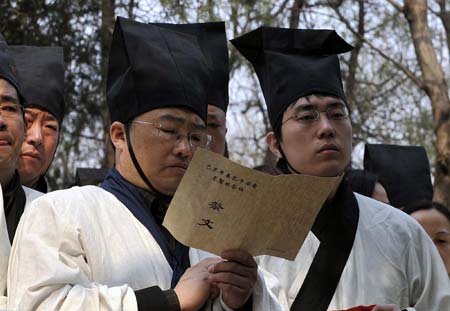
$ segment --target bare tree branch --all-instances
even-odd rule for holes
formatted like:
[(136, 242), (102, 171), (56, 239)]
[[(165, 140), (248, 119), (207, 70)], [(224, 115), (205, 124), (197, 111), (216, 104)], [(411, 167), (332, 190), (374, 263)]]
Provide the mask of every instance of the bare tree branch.
[(344, 17), (338, 8), (333, 8), (336, 13), (340, 19), (355, 36), (360, 40), (366, 44), (372, 49), (377, 52), (380, 56), (391, 63), (400, 70), (414, 82), (419, 88), (423, 89), (424, 85), (423, 81), (417, 77), (414, 73), (402, 64), (397, 61), (372, 44), (370, 41), (360, 35), (357, 30), (355, 30), (348, 20)]
[(274, 12), (274, 16), (277, 16), (281, 14), (285, 9), (289, 0), (284, 0), (282, 4), (280, 6), (277, 11)]
[(401, 12), (403, 12), (404, 8), (394, 0), (385, 0), (388, 2), (396, 9)]

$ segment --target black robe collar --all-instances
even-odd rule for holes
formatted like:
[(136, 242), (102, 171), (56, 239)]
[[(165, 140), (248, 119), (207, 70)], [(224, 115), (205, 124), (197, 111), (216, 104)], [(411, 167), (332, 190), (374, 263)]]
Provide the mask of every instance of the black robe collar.
[(48, 188), (46, 180), (44, 175), (41, 175), (37, 181), (36, 184), (33, 185), (32, 189), (36, 190), (43, 193), (47, 193), (48, 192)]
[(116, 169), (112, 167), (101, 186), (102, 188), (111, 193), (128, 208), (133, 215), (147, 228), (162, 250), (167, 261), (173, 270), (173, 274), (170, 288), (174, 288), (185, 271), (190, 266), (189, 257), (189, 248), (183, 245), (174, 238), (161, 224), (168, 206), (170, 202), (160, 199), (148, 192), (132, 184), (122, 177)]
[(291, 307), (294, 311), (306, 310), (323, 311), (327, 310), (332, 299), (352, 249), (357, 231), (359, 216), (359, 207), (356, 199), (354, 195), (346, 181), (342, 180), (336, 194), (331, 202), (324, 204), (313, 225), (312, 231), (320, 241), (320, 245), (300, 290)]
[(21, 184), (19, 175), (16, 170), (12, 179), (3, 189), (3, 202), (4, 210), (7, 226), (8, 234), (11, 244), (12, 244), (17, 227), (19, 223), (21, 217), (24, 211), (26, 202), (26, 196)]

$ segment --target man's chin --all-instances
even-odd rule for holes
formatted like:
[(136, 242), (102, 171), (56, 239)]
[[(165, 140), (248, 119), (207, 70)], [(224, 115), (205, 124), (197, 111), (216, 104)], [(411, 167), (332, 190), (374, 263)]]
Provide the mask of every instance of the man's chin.
[(18, 162), (18, 156), (11, 155), (10, 153), (6, 154), (2, 154), (0, 151), (0, 166), (3, 167), (7, 168), (12, 167), (16, 167), (16, 163)]
[(174, 179), (173, 181), (165, 183), (163, 186), (162, 184), (158, 190), (165, 195), (169, 196), (173, 196), (175, 193), (181, 181), (181, 178), (177, 179)]
[(322, 167), (319, 171), (318, 169), (316, 176), (327, 177), (334, 177), (342, 175), (345, 169), (345, 166), (339, 165), (330, 165)]

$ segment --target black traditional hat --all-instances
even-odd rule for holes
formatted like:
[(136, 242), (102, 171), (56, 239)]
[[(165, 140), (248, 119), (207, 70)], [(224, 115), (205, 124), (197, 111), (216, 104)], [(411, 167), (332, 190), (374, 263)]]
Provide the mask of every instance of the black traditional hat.
[(339, 97), (345, 101), (345, 96), (342, 84), (338, 54), (350, 51), (352, 47), (333, 30), (311, 30), (276, 28), (263, 26), (231, 41), (234, 46), (251, 62), (259, 79), (266, 103), (272, 128), (275, 129), (280, 125), (282, 116), (287, 107), (293, 103), (299, 98), (316, 93)]
[(228, 86), (229, 80), (229, 62), (227, 41), (224, 22), (210, 22), (208, 23), (180, 24), (154, 23), (151, 24), (196, 36), (200, 47), (204, 55), (210, 70), (210, 77), (211, 79), (208, 91), (208, 104), (216, 106), (225, 112), (227, 111), (229, 100)]
[(61, 126), (64, 115), (64, 56), (62, 47), (48, 47), (26, 46), (9, 46), (10, 52), (15, 61), (17, 68), (19, 79), (26, 101), (26, 107), (36, 107), (44, 109), (51, 113), (57, 120)]
[(147, 111), (159, 108), (176, 107), (182, 107), (190, 109), (206, 121), (207, 109), (207, 94), (209, 79), (209, 75), (206, 61), (195, 37), (190, 35), (152, 25), (141, 23), (118, 17), (115, 25), (109, 58), (107, 85), (107, 98), (112, 121), (119, 121), (124, 123)]
[(16, 90), (18, 94), (21, 105), (24, 105), (24, 99), (19, 83), (17, 75), (17, 70), (14, 61), (9, 52), (9, 48), (3, 36), (0, 33), (0, 79), (4, 79), (10, 83)]
[(425, 149), (420, 146), (404, 146), (380, 144), (365, 144), (364, 169), (375, 174), (380, 182), (386, 190), (391, 205), (398, 208), (403, 207), (411, 203), (424, 200), (432, 201), (433, 191), (429, 162)]

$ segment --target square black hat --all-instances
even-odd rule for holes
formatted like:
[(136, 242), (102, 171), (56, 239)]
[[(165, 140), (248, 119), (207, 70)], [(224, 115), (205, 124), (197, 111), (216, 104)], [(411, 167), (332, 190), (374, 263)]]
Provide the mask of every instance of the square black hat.
[(225, 26), (225, 22), (210, 22), (206, 23), (180, 24), (158, 23), (150, 23), (158, 26), (193, 35), (197, 38), (200, 47), (206, 59), (210, 72), (210, 76), (211, 80), (208, 92), (208, 103), (217, 107), (226, 112), (229, 104), (229, 94), (228, 90), (229, 78), (229, 59)]
[(14, 61), (9, 52), (9, 48), (3, 36), (0, 33), (0, 79), (4, 79), (10, 83), (17, 91), (21, 106), (24, 105), (24, 98), (20, 86), (17, 75), (17, 70)]
[(206, 61), (195, 37), (190, 35), (155, 26), (118, 17), (115, 24), (109, 58), (107, 85), (107, 98), (112, 121), (119, 121), (124, 123), (143, 113), (157, 108), (180, 107), (188, 108), (206, 121), (207, 109), (207, 94), (209, 79), (209, 74)]
[(46, 110), (52, 114), (61, 126), (64, 115), (64, 56), (62, 47), (48, 47), (26, 46), (9, 46), (10, 53), (14, 59), (17, 68), (20, 84), (26, 100), (26, 107), (35, 106)]
[(391, 205), (398, 208), (406, 206), (411, 203), (418, 202), (424, 200), (431, 201), (433, 196), (433, 190), (429, 162), (425, 149), (420, 146), (405, 146), (382, 144), (365, 144), (364, 169), (375, 174), (380, 182), (386, 190)]
[(263, 26), (230, 41), (253, 66), (258, 77), (265, 99), (272, 128), (277, 128), (281, 122), (282, 115), (288, 106), (295, 102), (298, 98), (313, 94), (323, 94), (335, 96), (345, 100), (345, 96), (342, 84), (338, 55), (349, 51), (353, 48), (333, 30), (316, 30), (294, 29), (267, 27)]

